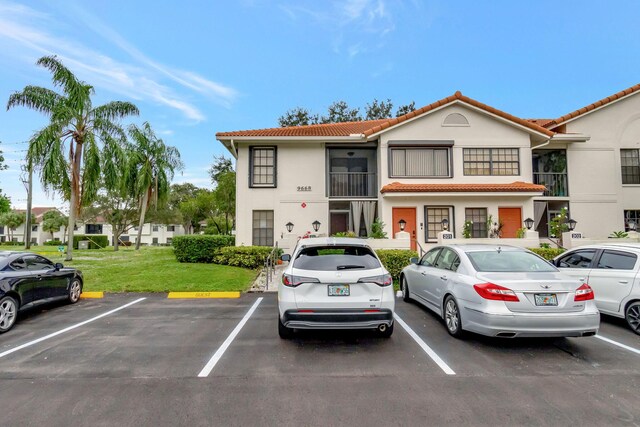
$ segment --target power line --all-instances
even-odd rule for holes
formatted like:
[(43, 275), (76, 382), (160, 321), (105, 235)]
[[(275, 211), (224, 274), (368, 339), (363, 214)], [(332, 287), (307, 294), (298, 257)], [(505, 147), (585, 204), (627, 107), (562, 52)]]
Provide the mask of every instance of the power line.
[(3, 145), (11, 145), (28, 144), (29, 142), (30, 141), (13, 142), (5, 143), (0, 141), (0, 146)]

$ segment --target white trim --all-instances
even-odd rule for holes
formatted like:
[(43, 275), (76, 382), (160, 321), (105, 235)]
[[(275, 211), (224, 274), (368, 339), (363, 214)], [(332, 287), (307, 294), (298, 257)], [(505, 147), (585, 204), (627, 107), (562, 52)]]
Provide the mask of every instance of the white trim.
[(427, 196), (432, 197), (468, 197), (475, 196), (479, 197), (498, 196), (529, 197), (536, 197), (540, 196), (544, 193), (543, 191), (537, 192), (500, 192), (488, 191), (466, 192), (438, 192), (430, 191), (414, 192), (416, 191), (406, 192), (391, 191), (387, 192), (381, 193), (383, 197), (391, 196), (402, 197), (423, 197)]
[(254, 141), (259, 142), (267, 141), (288, 142), (318, 141), (323, 142), (327, 141), (334, 142), (343, 142), (347, 143), (360, 142), (366, 143), (367, 141), (362, 134), (353, 134), (349, 136), (240, 136), (220, 137), (216, 137), (216, 139), (224, 144), (224, 141), (234, 140), (235, 141), (250, 142)]
[[(549, 128), (549, 130), (556, 128), (562, 125), (583, 117), (588, 115), (601, 109), (607, 107), (625, 99), (636, 94), (640, 93), (640, 89), (633, 92), (617, 99), (609, 102), (594, 109), (584, 113), (577, 115), (577, 116), (555, 124), (552, 128)], [(599, 99), (596, 103), (600, 101)], [(581, 108), (586, 108), (585, 106)]]

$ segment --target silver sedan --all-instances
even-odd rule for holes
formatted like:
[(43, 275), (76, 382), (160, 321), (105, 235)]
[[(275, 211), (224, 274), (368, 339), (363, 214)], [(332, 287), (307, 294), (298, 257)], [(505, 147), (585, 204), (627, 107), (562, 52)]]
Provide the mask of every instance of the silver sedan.
[(415, 300), (444, 318), (447, 331), (454, 337), (460, 337), (466, 331), (497, 337), (575, 337), (596, 335), (601, 318), (595, 304), (593, 291), (587, 284), (563, 274), (555, 267), (539, 256), (525, 249), (508, 246), (472, 244), (439, 246), (429, 251), (420, 259), (414, 258), (411, 264), (403, 269), (400, 278), (402, 294), (405, 301)]

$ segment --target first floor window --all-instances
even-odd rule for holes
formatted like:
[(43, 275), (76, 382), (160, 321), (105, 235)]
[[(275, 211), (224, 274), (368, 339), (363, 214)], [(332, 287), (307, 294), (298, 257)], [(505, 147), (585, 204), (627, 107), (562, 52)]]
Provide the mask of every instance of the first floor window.
[(622, 184), (640, 184), (640, 150), (636, 149), (620, 149), (621, 162)]
[(172, 238), (167, 238), (166, 241), (167, 244), (172, 244)]
[(629, 226), (632, 221), (635, 225), (635, 230), (640, 230), (640, 210), (624, 210), (624, 219), (625, 231), (629, 231), (633, 229)]
[(452, 230), (451, 207), (425, 207), (426, 231), (426, 242), (433, 242), (437, 241), (437, 237), (439, 232), (443, 231), (442, 222), (445, 218), (449, 224), (448, 229)]
[(471, 238), (487, 238), (487, 208), (465, 208), (465, 221), (471, 221), (471, 227), (470, 225), (471, 234)]
[(250, 187), (276, 187), (276, 147), (250, 147)]
[(274, 242), (274, 212), (271, 210), (255, 210), (253, 213), (253, 227), (252, 225), (253, 233), (252, 244), (255, 246), (273, 246)]
[(158, 239), (159, 238), (156, 237), (152, 238), (152, 245), (158, 245)]
[(465, 148), (463, 151), (463, 171), (464, 175), (483, 175), (504, 176), (519, 175), (519, 148)]

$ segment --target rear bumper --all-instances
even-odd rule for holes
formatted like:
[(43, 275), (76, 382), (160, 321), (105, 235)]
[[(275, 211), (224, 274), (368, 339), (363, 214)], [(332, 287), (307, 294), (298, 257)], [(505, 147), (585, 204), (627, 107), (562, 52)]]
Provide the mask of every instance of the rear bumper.
[(361, 309), (324, 309), (318, 310), (300, 312), (297, 310), (289, 310), (285, 311), (282, 322), (286, 327), (298, 329), (367, 329), (376, 328), (381, 325), (391, 326), (393, 322), (393, 311), (385, 308), (378, 311), (365, 311)]
[(557, 315), (524, 314), (520, 313), (508, 314), (489, 313), (467, 308), (462, 313), (464, 329), (484, 335), (510, 338), (521, 337), (578, 337), (595, 335), (599, 329), (600, 321), (600, 316), (598, 312), (591, 311), (575, 313), (565, 313)]

